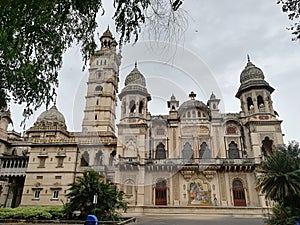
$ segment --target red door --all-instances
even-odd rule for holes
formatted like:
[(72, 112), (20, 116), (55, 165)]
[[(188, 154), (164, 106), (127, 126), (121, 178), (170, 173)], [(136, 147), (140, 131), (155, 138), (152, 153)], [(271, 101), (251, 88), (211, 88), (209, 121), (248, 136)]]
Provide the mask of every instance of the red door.
[(246, 206), (245, 192), (243, 186), (242, 182), (238, 180), (234, 180), (233, 185), (233, 192), (234, 206)]
[(167, 205), (167, 188), (163, 187), (156, 187), (155, 190), (155, 204), (158, 205)]

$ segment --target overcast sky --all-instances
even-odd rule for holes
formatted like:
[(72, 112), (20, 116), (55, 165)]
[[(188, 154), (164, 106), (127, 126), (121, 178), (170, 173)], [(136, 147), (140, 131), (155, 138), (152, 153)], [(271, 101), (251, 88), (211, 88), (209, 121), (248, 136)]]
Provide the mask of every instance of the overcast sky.
[[(152, 96), (152, 100), (149, 105), (149, 111), (153, 114), (167, 114), (166, 102), (173, 93), (181, 103), (187, 100), (190, 90), (198, 94), (196, 98), (206, 103), (211, 93), (214, 92), (221, 101), (220, 107), (222, 112), (231, 112), (235, 113), (240, 111), (240, 101), (234, 97), (240, 84), (239, 77), (247, 62), (247, 54), (249, 54), (252, 62), (264, 71), (265, 79), (275, 90), (272, 95), (273, 104), (281, 119), (285, 142), (293, 140), (300, 141), (300, 116), (297, 112), (300, 108), (300, 99), (298, 93), (300, 81), (300, 43), (291, 41), (292, 37), (291, 33), (286, 29), (291, 23), (281, 11), (280, 5), (276, 5), (276, 0), (245, 0), (241, 1), (235, 0), (216, 0), (212, 1), (194, 0), (186, 0), (182, 8), (188, 12), (188, 27), (180, 40), (175, 43), (152, 42), (147, 39), (147, 35), (141, 38), (137, 44), (124, 46), (122, 50), (123, 56), (120, 73), (119, 94), (124, 84), (124, 80), (127, 74), (133, 69), (135, 60), (137, 61), (139, 70), (143, 73), (146, 79), (148, 91)], [(88, 74), (87, 70), (82, 71), (81, 55), (77, 46), (66, 52), (64, 59), (64, 63), (60, 76), (60, 81), (58, 90), (57, 107), (65, 115), (68, 131), (80, 131), (85, 103), (86, 83)], [(97, 32), (101, 35), (109, 25), (113, 34), (118, 37), (114, 29), (114, 22), (111, 18), (112, 9), (107, 0), (105, 5), (106, 9), (106, 15), (98, 18), (98, 25)], [(24, 130), (19, 127), (22, 111), (19, 106), (12, 105), (11, 109), (14, 122), (13, 128), (20, 133)], [(30, 127), (45, 107), (32, 116), (26, 125), (26, 130)]]

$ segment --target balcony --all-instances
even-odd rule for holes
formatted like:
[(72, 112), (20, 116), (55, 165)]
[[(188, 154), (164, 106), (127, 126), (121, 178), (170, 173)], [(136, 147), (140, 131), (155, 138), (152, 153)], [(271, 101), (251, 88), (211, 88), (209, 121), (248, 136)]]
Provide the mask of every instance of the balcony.
[(0, 157), (1, 161), (0, 176), (3, 177), (13, 177), (11, 176), (25, 177), (26, 172), (28, 164), (28, 157), (26, 156), (2, 156), (4, 157)]

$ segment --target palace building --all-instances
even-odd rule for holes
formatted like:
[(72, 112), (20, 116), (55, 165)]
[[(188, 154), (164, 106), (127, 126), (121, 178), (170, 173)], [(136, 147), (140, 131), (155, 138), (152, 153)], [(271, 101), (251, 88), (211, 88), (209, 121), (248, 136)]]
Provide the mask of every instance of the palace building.
[[(141, 212), (163, 208), (182, 211), (189, 210), (223, 209), (234, 214), (239, 208), (263, 213), (268, 203), (256, 187), (257, 168), (276, 148), (283, 145), (281, 126), (282, 121), (278, 119), (272, 103), (272, 94), (274, 89), (265, 79), (263, 71), (254, 65), (248, 57), (248, 61), (240, 76), (240, 86), (235, 95), (241, 107), (241, 112), (222, 113), (219, 108), (220, 99), (212, 93), (208, 100), (197, 99), (196, 90), (191, 91), (185, 102), (178, 102), (175, 94), (170, 93), (170, 100), (165, 103), (170, 113), (163, 115), (152, 115), (147, 106), (152, 96), (147, 89), (147, 71), (140, 72), (137, 63), (126, 77), (124, 87), (119, 92), (119, 70), (122, 56), (116, 50), (117, 43), (108, 28), (100, 38), (101, 46), (90, 59), (89, 77), (87, 84), (86, 103), (81, 133), (68, 131), (63, 114), (54, 105), (39, 116), (33, 126), (22, 135), (12, 131), (6, 131), (12, 120), (8, 109), (0, 112), (0, 158), (1, 162), (0, 173), (0, 207), (11, 207), (37, 205), (62, 205), (62, 202), (67, 202), (66, 195), (70, 184), (85, 170), (94, 169), (107, 180), (116, 183), (124, 193), (132, 212)], [(116, 109), (117, 97), (120, 101), (120, 122), (116, 124)]]

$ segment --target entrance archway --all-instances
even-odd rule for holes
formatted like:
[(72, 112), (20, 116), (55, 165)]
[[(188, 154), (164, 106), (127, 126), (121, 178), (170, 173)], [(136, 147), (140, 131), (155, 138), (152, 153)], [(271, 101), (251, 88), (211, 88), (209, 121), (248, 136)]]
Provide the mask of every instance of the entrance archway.
[(164, 180), (160, 180), (160, 181), (156, 183), (155, 192), (155, 205), (167, 205), (167, 190), (166, 181)]
[(245, 193), (243, 185), (241, 181), (237, 179), (236, 178), (233, 182), (233, 194), (234, 206), (246, 206), (246, 202)]

